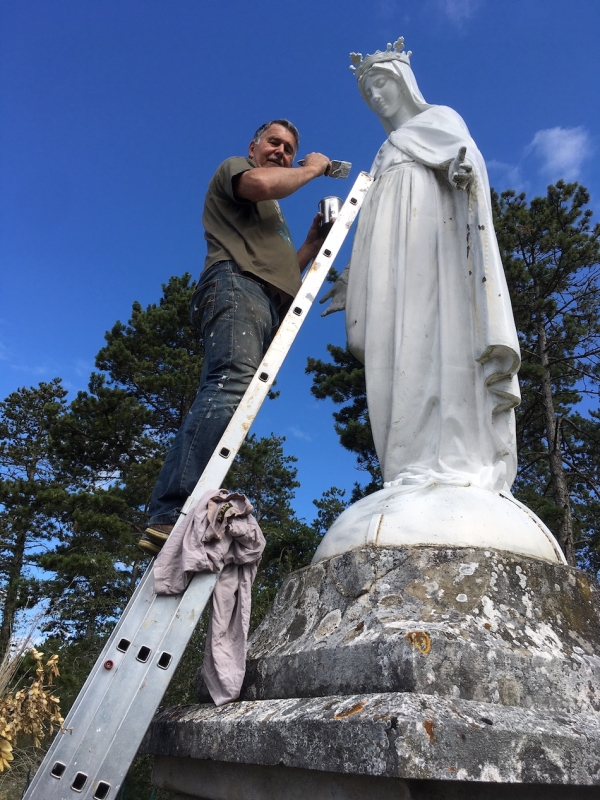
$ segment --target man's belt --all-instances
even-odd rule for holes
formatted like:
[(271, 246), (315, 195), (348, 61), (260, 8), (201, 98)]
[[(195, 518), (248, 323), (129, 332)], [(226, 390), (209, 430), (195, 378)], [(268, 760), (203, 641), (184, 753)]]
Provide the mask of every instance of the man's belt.
[(230, 259), (226, 259), (221, 261), (216, 262), (212, 266), (222, 263), (228, 263), (233, 265), (238, 274), (251, 280), (261, 286), (266, 295), (273, 301), (278, 312), (291, 301), (291, 297), (284, 292), (254, 273), (240, 268), (236, 262)]

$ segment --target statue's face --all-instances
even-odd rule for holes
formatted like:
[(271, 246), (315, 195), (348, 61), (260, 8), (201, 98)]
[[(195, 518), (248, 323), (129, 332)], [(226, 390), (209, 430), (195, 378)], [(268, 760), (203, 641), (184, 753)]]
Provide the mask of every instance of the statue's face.
[(404, 103), (404, 97), (400, 83), (390, 75), (381, 70), (371, 70), (366, 76), (364, 80), (364, 91), (371, 107), (378, 115), (387, 118), (393, 117)]

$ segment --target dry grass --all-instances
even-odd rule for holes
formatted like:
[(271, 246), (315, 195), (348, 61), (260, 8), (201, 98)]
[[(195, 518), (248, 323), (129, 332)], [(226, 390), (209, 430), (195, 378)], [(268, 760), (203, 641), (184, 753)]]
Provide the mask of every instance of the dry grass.
[[(32, 641), (39, 627), (42, 614), (32, 621), (24, 633), (13, 637), (10, 646), (0, 662), (0, 800), (11, 800), (20, 798), (29, 779), (34, 774), (44, 754), (43, 739), (63, 723), (58, 698), (54, 697), (49, 689), (58, 673), (58, 656), (54, 655), (44, 661), (44, 655), (32, 646)], [(34, 668), (16, 681), (17, 674), (28, 652), (33, 657)]]
[(41, 747), (30, 746), (17, 747), (13, 751), (14, 759), (9, 769), (0, 774), (0, 800), (20, 800), (26, 787), (35, 774), (45, 754), (45, 749)]

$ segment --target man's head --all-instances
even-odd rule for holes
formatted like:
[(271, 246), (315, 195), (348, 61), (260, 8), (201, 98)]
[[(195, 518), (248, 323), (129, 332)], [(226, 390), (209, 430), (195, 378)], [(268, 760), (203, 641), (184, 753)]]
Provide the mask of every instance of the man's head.
[(286, 119), (277, 119), (266, 123), (257, 130), (249, 147), (249, 155), (258, 167), (278, 166), (283, 167), (291, 167), (299, 144), (299, 133), (295, 126)]

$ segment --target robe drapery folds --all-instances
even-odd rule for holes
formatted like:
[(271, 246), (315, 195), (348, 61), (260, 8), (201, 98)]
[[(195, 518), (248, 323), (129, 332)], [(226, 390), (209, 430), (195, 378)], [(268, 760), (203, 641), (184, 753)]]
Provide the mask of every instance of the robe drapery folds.
[[(516, 374), (520, 364), (519, 348), (508, 291), (493, 226), (489, 184), (485, 164), (461, 117), (449, 107), (427, 105), (418, 91), (409, 66), (395, 62), (387, 68), (403, 78), (423, 110), (389, 135), (376, 157), (372, 170), (374, 181), (362, 206), (350, 264), (346, 316), (349, 349), (365, 365), (368, 406), (375, 444), (385, 482), (400, 485), (427, 485), (433, 483), (471, 484), (495, 491), (511, 488), (516, 472), (516, 443), (514, 409), (520, 398)], [(448, 180), (448, 168), (463, 145), (475, 179), (468, 193), (457, 189)]]

